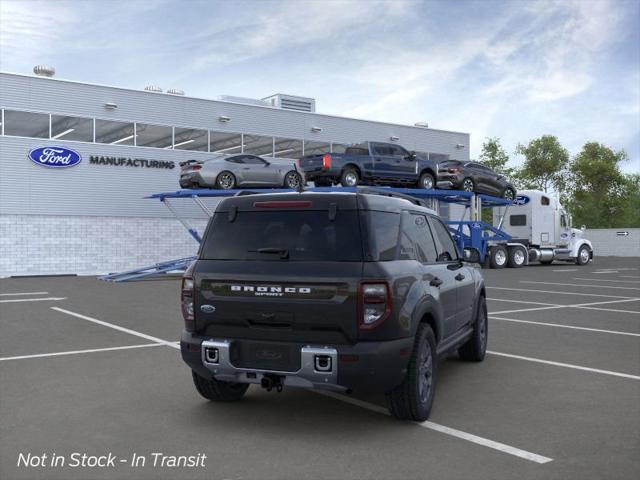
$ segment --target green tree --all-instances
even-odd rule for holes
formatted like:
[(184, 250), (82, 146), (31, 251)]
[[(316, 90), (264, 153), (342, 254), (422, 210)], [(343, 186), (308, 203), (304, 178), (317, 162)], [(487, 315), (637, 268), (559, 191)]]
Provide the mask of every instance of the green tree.
[(509, 156), (501, 145), (499, 138), (495, 137), (488, 137), (483, 144), (482, 149), (479, 159), (482, 164), (505, 176), (511, 176), (515, 170), (507, 165), (510, 159)]
[(539, 138), (534, 139), (525, 145), (519, 144), (516, 149), (516, 153), (525, 156), (525, 161), (518, 173), (520, 184), (527, 188), (534, 188), (547, 192), (552, 188), (557, 192), (561, 192), (566, 188), (567, 170), (569, 162), (569, 152), (563, 148), (556, 137), (552, 135), (544, 135)]
[(602, 144), (595, 142), (587, 142), (572, 161), (569, 169), (570, 173), (567, 205), (574, 218), (575, 225), (584, 224), (592, 228), (602, 228), (628, 226), (620, 223), (633, 223), (632, 219), (634, 215), (632, 203), (635, 189), (637, 202), (638, 179), (633, 176), (626, 178), (620, 170), (619, 163), (627, 159), (627, 154), (622, 150), (617, 152)]
[(639, 173), (625, 175), (624, 181), (623, 206), (620, 216), (619, 225), (615, 226), (634, 228), (640, 228), (640, 175)]

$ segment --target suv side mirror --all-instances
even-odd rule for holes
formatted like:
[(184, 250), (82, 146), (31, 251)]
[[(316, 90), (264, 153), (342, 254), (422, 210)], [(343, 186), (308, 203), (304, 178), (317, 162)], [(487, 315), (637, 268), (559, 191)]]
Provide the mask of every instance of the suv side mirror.
[(466, 247), (465, 247), (463, 251), (463, 257), (464, 261), (472, 263), (481, 263), (480, 258), (480, 253), (476, 248)]
[(416, 155), (415, 151), (411, 151), (405, 158), (406, 160), (411, 161), (415, 160), (416, 159)]

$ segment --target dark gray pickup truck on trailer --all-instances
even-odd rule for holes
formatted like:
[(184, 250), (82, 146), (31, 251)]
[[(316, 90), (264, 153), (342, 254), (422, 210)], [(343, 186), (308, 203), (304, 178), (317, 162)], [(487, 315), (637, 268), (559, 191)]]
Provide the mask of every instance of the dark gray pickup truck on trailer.
[(313, 181), (317, 187), (330, 186), (338, 183), (343, 186), (352, 187), (359, 185), (390, 185), (409, 186), (427, 189), (435, 188), (438, 172), (438, 165), (424, 156), (407, 150), (401, 146), (393, 143), (371, 142), (365, 142), (347, 147), (344, 153), (330, 153), (311, 155), (303, 157), (299, 160), (299, 168), (305, 172), (306, 181)]
[(221, 201), (207, 227), (198, 258), (185, 273), (182, 285), (182, 310), (186, 327), (181, 339), (182, 357), (191, 369), (196, 389), (206, 398), (217, 401), (240, 400), (251, 383), (279, 391), (285, 386), (326, 389), (348, 393), (352, 391), (385, 393), (391, 413), (400, 419), (425, 420), (429, 415), (434, 395), (438, 359), (456, 350), (464, 360), (479, 361), (484, 358), (487, 342), (487, 320), (484, 284), (475, 250), (465, 250), (461, 258), (445, 225), (434, 213), (412, 198), (361, 187), (357, 193), (282, 193), (235, 196)]

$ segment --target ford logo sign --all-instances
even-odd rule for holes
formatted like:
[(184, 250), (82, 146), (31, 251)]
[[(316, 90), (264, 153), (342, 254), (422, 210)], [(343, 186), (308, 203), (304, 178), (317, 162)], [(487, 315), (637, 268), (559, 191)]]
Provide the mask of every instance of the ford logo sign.
[(74, 166), (80, 163), (82, 159), (81, 155), (75, 151), (64, 147), (58, 147), (49, 146), (45, 147), (39, 147), (31, 150), (28, 154), (29, 159), (35, 163), (42, 166), (52, 168), (66, 168)]
[(530, 199), (528, 196), (522, 195), (517, 195), (515, 200), (514, 203), (516, 205), (524, 205), (528, 203), (529, 203)]
[(204, 313), (214, 313), (216, 310), (215, 306), (207, 304), (203, 304), (205, 305), (201, 305), (200, 310)]

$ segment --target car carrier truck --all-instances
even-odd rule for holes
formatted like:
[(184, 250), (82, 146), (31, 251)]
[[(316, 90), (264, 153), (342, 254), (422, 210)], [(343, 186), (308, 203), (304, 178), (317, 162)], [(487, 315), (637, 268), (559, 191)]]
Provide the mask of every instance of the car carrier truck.
[(534, 262), (549, 264), (554, 261), (572, 262), (582, 266), (593, 260), (593, 248), (591, 242), (584, 237), (586, 229), (583, 225), (580, 229), (572, 228), (571, 218), (557, 199), (541, 191), (527, 190), (519, 192), (513, 204), (507, 207), (497, 207), (493, 209), (493, 226), (506, 233), (511, 239), (507, 241), (491, 243), (487, 252), (487, 261), (492, 268), (519, 267)]

